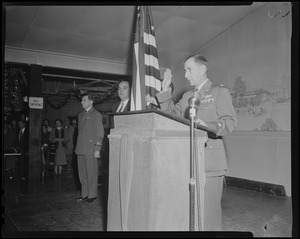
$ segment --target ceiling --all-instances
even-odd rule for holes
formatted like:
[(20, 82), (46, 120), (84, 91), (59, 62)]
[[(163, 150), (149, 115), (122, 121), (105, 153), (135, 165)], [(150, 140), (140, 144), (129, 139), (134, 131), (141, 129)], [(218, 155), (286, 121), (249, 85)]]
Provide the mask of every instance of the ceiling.
[[(106, 6), (24, 6), (6, 5), (5, 47), (28, 51), (43, 52), (66, 55), (74, 57), (94, 59), (131, 65), (131, 60), (136, 7), (131, 5), (123, 6), (116, 5)], [(263, 6), (266, 2), (256, 2), (248, 4), (242, 2), (237, 5), (227, 5), (221, 2), (222, 6), (211, 3), (211, 5), (151, 6), (155, 30), (160, 67), (168, 67), (178, 64), (189, 55), (196, 52), (231, 26), (252, 12)], [(43, 71), (43, 79), (47, 84), (48, 93), (55, 83), (54, 90), (58, 91), (57, 82), (61, 82), (59, 90), (63, 90), (63, 83), (82, 87), (94, 88), (99, 87), (99, 92), (105, 92), (124, 77), (129, 76), (113, 75), (102, 72), (80, 72), (69, 69), (57, 69), (49, 67)], [(68, 78), (69, 73), (72, 77)]]

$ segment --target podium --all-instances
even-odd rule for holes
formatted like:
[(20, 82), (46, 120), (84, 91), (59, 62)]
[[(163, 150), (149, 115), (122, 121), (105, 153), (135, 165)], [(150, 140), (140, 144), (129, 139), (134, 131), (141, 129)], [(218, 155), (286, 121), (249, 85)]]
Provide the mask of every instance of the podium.
[[(109, 180), (107, 218), (107, 231), (189, 231), (189, 194), (190, 172), (190, 121), (178, 118), (159, 110), (145, 110), (132, 112), (118, 113), (114, 114), (114, 127), (108, 136), (109, 140)], [(204, 145), (209, 134), (215, 133), (204, 127), (195, 131), (195, 145), (197, 145), (196, 154), (198, 159), (197, 169), (201, 172), (200, 183), (203, 187), (205, 179), (204, 164)]]

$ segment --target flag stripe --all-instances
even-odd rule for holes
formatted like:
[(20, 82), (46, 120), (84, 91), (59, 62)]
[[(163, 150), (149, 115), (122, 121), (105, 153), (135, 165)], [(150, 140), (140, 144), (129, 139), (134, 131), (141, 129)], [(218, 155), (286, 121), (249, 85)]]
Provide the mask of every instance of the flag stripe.
[(157, 59), (158, 59), (157, 50), (154, 46), (145, 44), (145, 54), (153, 57)]
[(151, 34), (144, 33), (144, 43), (148, 45), (150, 45), (156, 48), (156, 45), (155, 36)]
[(161, 81), (156, 79), (155, 77), (146, 75), (145, 78), (145, 85), (149, 87), (151, 87), (157, 90), (156, 94), (159, 91), (161, 91)]
[(160, 81), (160, 71), (154, 67), (150, 66), (146, 68), (145, 75), (152, 76), (156, 78), (156, 79)]
[(145, 65), (149, 67), (149, 66), (156, 67), (154, 68), (159, 69), (159, 66), (158, 59), (150, 55), (145, 54), (144, 58), (145, 60)]

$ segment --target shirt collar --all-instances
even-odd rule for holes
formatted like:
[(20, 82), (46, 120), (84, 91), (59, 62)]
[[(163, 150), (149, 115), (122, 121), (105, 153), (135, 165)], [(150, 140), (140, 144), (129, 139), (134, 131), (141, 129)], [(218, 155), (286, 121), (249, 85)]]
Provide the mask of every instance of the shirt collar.
[(85, 108), (86, 113), (93, 107), (91, 107), (86, 109)]
[(203, 86), (208, 80), (208, 77), (204, 82), (194, 89), (197, 89), (195, 90), (200, 91)]
[[(129, 98), (127, 99), (124, 101), (123, 100), (123, 105), (126, 105), (129, 100)], [(121, 100), (121, 102), (122, 102), (122, 101)]]

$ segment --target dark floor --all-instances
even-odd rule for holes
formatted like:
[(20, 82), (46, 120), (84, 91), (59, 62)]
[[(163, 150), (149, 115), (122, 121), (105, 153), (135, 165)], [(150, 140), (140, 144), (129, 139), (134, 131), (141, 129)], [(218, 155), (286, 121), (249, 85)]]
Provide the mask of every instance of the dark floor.
[[(47, 232), (45, 235), (50, 232), (65, 232), (69, 233), (80, 232), (101, 232), (106, 231), (106, 217), (107, 187), (105, 180), (101, 179), (102, 184), (99, 184), (99, 196), (93, 203), (87, 204), (78, 203), (74, 199), (81, 194), (76, 185), (72, 174), (67, 175), (63, 175), (54, 177), (49, 176), (45, 178), (45, 182), (39, 193), (33, 194), (17, 194), (13, 186), (13, 180), (7, 179), (4, 188), (3, 204), (5, 208), (5, 212), (3, 216), (6, 222), (2, 229), (2, 235), (18, 234), (26, 236), (28, 232)], [(227, 186), (224, 190), (222, 205), (223, 207), (223, 227), (224, 231), (245, 231), (252, 232), (254, 237), (292, 237), (292, 201), (290, 197), (280, 197), (238, 188), (237, 187)]]

